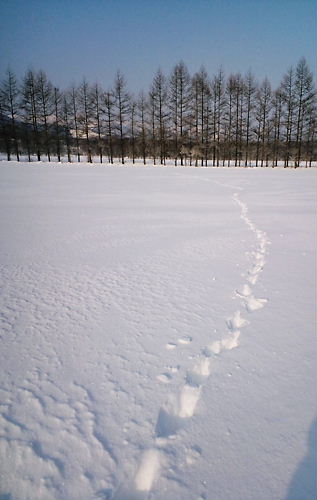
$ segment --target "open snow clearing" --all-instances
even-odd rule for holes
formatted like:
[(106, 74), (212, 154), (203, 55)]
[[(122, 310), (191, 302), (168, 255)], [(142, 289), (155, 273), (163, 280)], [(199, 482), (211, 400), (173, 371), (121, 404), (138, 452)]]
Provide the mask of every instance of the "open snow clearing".
[(1, 498), (38, 499), (157, 499), (244, 500), (312, 499), (315, 493), (316, 365), (316, 169), (284, 169), (99, 166), (2, 162), (0, 166), (1, 274), (0, 316), (1, 322)]

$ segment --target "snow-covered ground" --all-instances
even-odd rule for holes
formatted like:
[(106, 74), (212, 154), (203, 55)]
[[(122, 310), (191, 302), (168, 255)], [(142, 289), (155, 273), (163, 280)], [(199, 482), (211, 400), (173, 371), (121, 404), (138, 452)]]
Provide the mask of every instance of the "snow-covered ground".
[(316, 169), (121, 167), (0, 162), (1, 277), (1, 499), (14, 500), (78, 499), (234, 500), (311, 500), (316, 497), (315, 469), (316, 397)]

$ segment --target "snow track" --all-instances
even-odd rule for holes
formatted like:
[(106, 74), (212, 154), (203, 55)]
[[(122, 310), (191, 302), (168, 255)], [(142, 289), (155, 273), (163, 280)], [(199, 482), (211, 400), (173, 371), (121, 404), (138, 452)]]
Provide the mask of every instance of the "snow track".
[[(195, 362), (191, 369), (187, 370), (184, 382), (177, 393), (168, 394), (165, 404), (159, 409), (152, 446), (142, 452), (134, 479), (117, 491), (114, 498), (125, 500), (147, 497), (154, 483), (159, 477), (161, 467), (171, 467), (170, 458), (167, 450), (170, 439), (174, 440), (187, 425), (189, 420), (194, 416), (197, 405), (203, 393), (203, 385), (212, 372), (213, 357), (224, 355), (226, 351), (239, 347), (240, 330), (252, 321), (242, 317), (240, 309), (237, 309), (227, 321), (227, 333), (220, 339), (212, 342), (201, 349), (201, 354)], [(267, 247), (269, 243), (266, 233), (257, 227), (249, 217), (247, 204), (241, 200), (238, 193), (233, 193), (233, 199), (240, 209), (240, 218), (255, 235), (257, 244), (255, 251), (248, 252), (251, 256), (250, 266), (246, 273), (241, 276), (249, 282), (239, 285), (235, 292), (248, 314), (260, 309), (267, 303), (267, 299), (255, 298), (252, 287), (257, 282), (266, 262)], [(170, 379), (170, 373), (163, 373), (157, 377), (158, 381), (168, 385)], [(192, 339), (184, 337), (178, 340), (179, 343), (185, 345), (190, 343)], [(168, 343), (165, 348), (170, 349), (177, 348), (176, 344)], [(193, 459), (188, 455), (186, 463), (190, 464)], [(200, 453), (195, 453), (199, 458)]]

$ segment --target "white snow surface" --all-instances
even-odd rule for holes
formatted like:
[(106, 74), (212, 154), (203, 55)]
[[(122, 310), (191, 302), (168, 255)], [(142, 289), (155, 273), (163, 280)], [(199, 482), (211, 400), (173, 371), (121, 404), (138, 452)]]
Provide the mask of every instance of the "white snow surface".
[(316, 169), (148, 167), (10, 163), (0, 162), (1, 278), (0, 315), (1, 323), (1, 499), (14, 500), (78, 499), (157, 500), (311, 500), (316, 497), (315, 469), (316, 395)]

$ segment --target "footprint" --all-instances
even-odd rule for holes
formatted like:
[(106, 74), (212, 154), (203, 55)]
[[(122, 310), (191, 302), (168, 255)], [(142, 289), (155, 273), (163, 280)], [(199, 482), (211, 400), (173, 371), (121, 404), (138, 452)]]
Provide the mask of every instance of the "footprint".
[(257, 259), (257, 264), (261, 266), (262, 268), (262, 270), (265, 264), (265, 260), (263, 258), (261, 259)]
[(255, 253), (255, 257), (257, 261), (258, 264), (263, 266), (265, 263), (263, 252), (258, 251), (256, 252)]
[(267, 303), (267, 299), (256, 299), (253, 295), (249, 295), (251, 296), (245, 298), (245, 305), (248, 312), (252, 312), (259, 309), (263, 308), (266, 303)]
[(231, 350), (239, 346), (238, 340), (240, 335), (240, 331), (236, 330), (227, 338), (222, 340), (221, 343), (222, 348), (226, 350)]
[(172, 350), (174, 349), (178, 346), (174, 343), (167, 343), (165, 347), (167, 348), (165, 349)]
[(180, 365), (176, 365), (178, 366), (166, 366), (166, 369), (170, 371), (172, 373), (177, 373), (180, 369)]
[(251, 291), (250, 287), (246, 284), (244, 284), (236, 290), (236, 294), (239, 296), (243, 297), (247, 297), (251, 295), (252, 292)]
[(190, 465), (194, 464), (201, 456), (202, 452), (200, 448), (197, 446), (195, 446), (186, 450), (186, 459), (185, 459), (187, 464)]
[(233, 331), (243, 327), (250, 323), (249, 322), (243, 318), (242, 319), (241, 314), (239, 310), (235, 312), (233, 318), (228, 319), (227, 321), (227, 325), (229, 329)]
[(199, 387), (203, 382), (210, 374), (210, 361), (207, 356), (205, 358), (201, 360), (198, 364), (195, 365), (193, 369), (187, 372), (186, 379), (187, 384), (194, 387)]
[(184, 425), (184, 420), (180, 416), (176, 415), (173, 408), (169, 411), (162, 407), (159, 411), (158, 417), (155, 429), (156, 443), (158, 446), (165, 445), (167, 438), (171, 439)]
[(266, 246), (266, 242), (265, 240), (261, 240), (259, 245), (260, 249), (260, 251), (262, 251), (264, 253)]
[(172, 376), (168, 373), (164, 373), (156, 376), (157, 380), (165, 384), (169, 384), (172, 378)]
[(222, 352), (224, 350), (230, 350), (239, 346), (238, 340), (240, 335), (240, 331), (235, 329), (228, 337), (218, 341), (214, 341), (213, 343), (208, 346), (204, 347), (204, 352), (205, 356), (210, 357), (214, 354), (218, 354)]
[(215, 341), (211, 344), (207, 346), (203, 349), (203, 353), (206, 357), (210, 357), (214, 354), (219, 354), (221, 351), (222, 350), (221, 341), (217, 340), (219, 341)]
[(160, 454), (158, 450), (154, 449), (149, 449), (144, 452), (142, 456), (136, 475), (134, 479), (135, 487), (138, 491), (143, 492), (149, 492), (156, 477), (157, 477), (160, 466)]
[(248, 277), (248, 281), (252, 284), (254, 285), (254, 283), (255, 285), (257, 281), (259, 276), (257, 275), (259, 274), (255, 274), (255, 275)]
[(185, 384), (182, 389), (179, 399), (179, 417), (184, 418), (189, 418), (194, 415), (195, 409), (199, 399), (201, 391), (201, 386), (196, 386), (194, 387), (190, 385)]
[(260, 239), (265, 240), (266, 233), (263, 231), (258, 229), (257, 231), (256, 229), (256, 236)]
[(256, 264), (248, 271), (248, 275), (249, 274), (252, 276), (257, 274), (263, 270), (263, 266), (259, 265), (260, 264)]
[(179, 338), (178, 341), (181, 345), (182, 344), (186, 345), (191, 343), (192, 341), (192, 337), (186, 336)]

